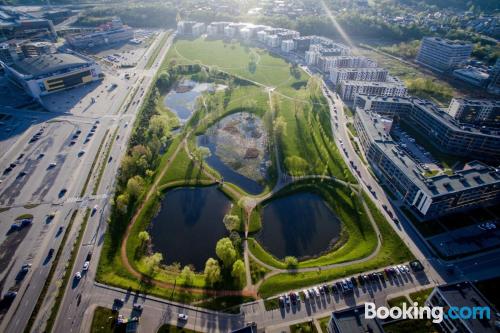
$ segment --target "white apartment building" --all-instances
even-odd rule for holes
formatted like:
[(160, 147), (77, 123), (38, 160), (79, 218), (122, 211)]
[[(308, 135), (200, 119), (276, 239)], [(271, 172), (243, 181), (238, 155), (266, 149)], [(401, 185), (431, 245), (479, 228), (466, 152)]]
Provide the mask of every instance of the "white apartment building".
[(280, 46), (279, 43), (279, 37), (276, 35), (267, 35), (265, 40), (265, 44), (269, 47), (271, 47), (275, 48)]
[(373, 81), (384, 82), (387, 80), (388, 72), (385, 68), (375, 68), (369, 67), (367, 68), (333, 68), (330, 72), (329, 78), (331, 82), (337, 85), (341, 82), (346, 80), (363, 81)]
[(236, 36), (237, 30), (235, 27), (229, 25), (224, 28), (224, 36), (228, 38), (234, 38)]
[(459, 41), (453, 41), (436, 37), (424, 37), (421, 44), (416, 60), (418, 63), (439, 72), (444, 72), (459, 67), (467, 61), (471, 54), (473, 46), (467, 43)]
[(293, 40), (291, 39), (287, 40), (285, 40), (281, 42), (281, 50), (284, 52), (290, 52), (294, 50), (295, 46), (295, 44)]
[(403, 83), (395, 82), (382, 82), (360, 81), (347, 80), (341, 82), (339, 86), (339, 90), (341, 98), (346, 101), (353, 101), (357, 94), (362, 94), (384, 96), (403, 97), (407, 95), (407, 90)]
[(360, 56), (319, 56), (317, 61), (317, 65), (319, 69), (325, 73), (329, 73), (333, 68), (374, 68), (378, 66), (376, 62), (366, 57)]

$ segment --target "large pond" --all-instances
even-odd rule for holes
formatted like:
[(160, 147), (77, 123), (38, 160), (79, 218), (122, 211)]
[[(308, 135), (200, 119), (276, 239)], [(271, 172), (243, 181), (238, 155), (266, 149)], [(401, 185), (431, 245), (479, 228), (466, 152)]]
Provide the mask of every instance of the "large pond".
[(164, 99), (164, 105), (177, 115), (181, 122), (184, 123), (190, 118), (195, 108), (195, 104), (197, 99), (203, 92), (223, 89), (226, 87), (222, 85), (215, 85), (211, 83), (200, 83), (189, 80), (184, 80), (176, 84), (175, 88), (166, 95)]
[(267, 172), (270, 162), (267, 146), (268, 142), (267, 133), (260, 118), (252, 114), (245, 112), (239, 112), (225, 117), (207, 130), (205, 134), (198, 137), (198, 145), (206, 147), (210, 149), (211, 154), (206, 160), (208, 164), (219, 172), (224, 178), (224, 180), (235, 184), (250, 194), (260, 194), (264, 189), (264, 185), (267, 178)]
[(182, 265), (192, 264), (198, 271), (203, 271), (206, 260), (210, 257), (215, 257), (215, 246), (218, 240), (226, 236), (227, 232), (222, 221), (231, 204), (228, 198), (214, 186), (208, 187), (179, 188), (168, 191), (162, 200), (160, 211), (153, 220), (150, 227), (150, 233), (153, 246), (153, 251), (162, 253), (167, 263), (178, 262)]
[(300, 192), (294, 194), (273, 200), (263, 208), (263, 228), (258, 236), (259, 241), (270, 253), (279, 258), (283, 258), (286, 256), (294, 256), (298, 258), (303, 258), (315, 256), (327, 250), (338, 240), (341, 229), (341, 223), (334, 213), (320, 195), (307, 192)]

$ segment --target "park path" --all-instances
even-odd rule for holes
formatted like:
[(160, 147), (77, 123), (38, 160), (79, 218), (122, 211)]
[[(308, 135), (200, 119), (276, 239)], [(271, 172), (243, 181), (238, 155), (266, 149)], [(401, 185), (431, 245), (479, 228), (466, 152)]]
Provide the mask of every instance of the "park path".
[[(150, 188), (145, 198), (137, 210), (128, 226), (121, 248), (121, 258), (126, 269), (137, 278), (142, 279), (147, 278), (130, 264), (126, 251), (126, 245), (130, 232), (145, 204), (158, 189), (159, 183), (164, 176), (181, 149), (185, 149), (190, 160), (194, 163), (198, 163), (203, 174), (215, 184), (218, 184), (238, 202), (242, 201), (246, 216), (243, 244), (243, 253), (246, 275), (246, 284), (243, 290), (218, 290), (190, 287), (177, 287), (178, 290), (199, 294), (204, 294), (214, 296), (226, 296), (233, 295), (258, 297), (257, 292), (261, 284), (269, 278), (278, 274), (308, 272), (341, 267), (364, 262), (372, 259), (380, 252), (382, 236), (363, 198), (359, 193), (359, 186), (331, 176), (321, 175), (311, 175), (296, 177), (290, 176), (283, 171), (276, 137), (274, 137), (274, 153), (276, 157), (277, 182), (271, 191), (255, 196), (247, 196), (222, 182), (205, 168), (203, 161), (198, 161), (189, 150), (188, 139), (194, 130), (190, 130), (186, 134)], [(360, 196), (364, 208), (377, 236), (377, 247), (371, 254), (363, 258), (343, 263), (292, 269), (281, 269), (265, 263), (254, 256), (249, 249), (248, 242), (248, 230), (251, 212), (257, 205), (270, 198), (285, 187), (293, 183), (311, 179), (317, 179), (335, 182), (354, 189)], [(271, 87), (250, 79), (221, 70), (225, 73), (252, 83), (265, 89), (268, 94), (268, 99), (273, 121), (277, 115), (272, 102), (272, 94), (275, 93), (281, 97), (300, 102), (306, 102), (302, 99), (299, 99), (285, 95)], [(255, 286), (251, 279), (250, 258), (270, 270)], [(174, 284), (155, 280), (151, 280), (152, 284), (165, 288), (173, 288)], [(184, 180), (178, 180), (161, 185), (161, 188), (185, 184)], [(176, 52), (180, 57), (190, 61), (194, 61), (181, 55), (174, 46)], [(201, 66), (210, 67), (202, 64)]]

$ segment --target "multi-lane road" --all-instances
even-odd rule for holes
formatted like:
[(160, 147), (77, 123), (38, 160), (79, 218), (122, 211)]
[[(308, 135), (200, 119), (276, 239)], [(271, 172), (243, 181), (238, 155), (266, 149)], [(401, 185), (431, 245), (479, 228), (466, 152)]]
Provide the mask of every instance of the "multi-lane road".
[[(88, 251), (101, 245), (108, 208), (107, 203), (112, 191), (119, 162), (126, 149), (133, 123), (142, 100), (159, 66), (158, 60), (151, 69), (145, 69), (147, 61), (166, 32), (162, 32), (145, 53), (130, 79), (125, 79), (120, 72), (109, 73), (102, 83), (55, 95), (43, 101), (49, 112), (6, 110), (1, 113), (14, 117), (33, 119), (31, 127), (11, 140), (13, 145), (5, 147), (0, 163), (2, 171), (15, 161), (14, 170), (1, 178), (0, 201), (2, 217), (12, 221), (27, 210), (33, 217), (33, 225), (20, 232), (8, 234), (10, 223), (0, 223), (0, 234), (5, 235), (0, 241), (28, 234), (12, 250), (13, 260), (5, 260), (10, 266), (0, 272), (2, 294), (13, 288), (19, 292), (9, 308), (2, 313), (0, 331), (23, 332), (39, 297), (73, 212), (80, 209), (75, 219), (53, 279), (32, 330), (41, 331), (53, 304), (53, 295), (57, 288), (56, 281), (61, 279), (86, 209), (97, 206), (97, 211), (89, 218), (81, 247), (78, 252), (75, 268), (80, 270)], [(66, 291), (62, 308), (67, 311), (72, 308), (67, 300), (74, 297), (79, 290), (85, 288), (85, 281), (94, 281), (88, 277), (96, 270), (98, 252), (94, 257), (88, 276), (84, 276), (80, 284), (73, 288), (71, 283)], [(16, 277), (21, 265), (26, 262), (33, 266), (21, 282), (16, 282)], [(172, 41), (171, 36), (157, 59), (162, 59)], [(56, 217), (48, 223), (46, 217), (54, 211)], [(102, 165), (105, 165), (103, 178), (98, 177)], [(28, 142), (38, 133), (39, 138), (33, 142)], [(109, 146), (110, 158), (104, 161)], [(54, 249), (52, 256), (47, 255)]]

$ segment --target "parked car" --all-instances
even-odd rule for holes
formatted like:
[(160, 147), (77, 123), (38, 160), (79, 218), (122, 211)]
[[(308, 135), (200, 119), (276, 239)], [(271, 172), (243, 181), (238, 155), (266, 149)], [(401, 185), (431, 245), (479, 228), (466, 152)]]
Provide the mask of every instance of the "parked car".
[(75, 278), (76, 280), (80, 280), (82, 276), (80, 271), (77, 271), (75, 274)]
[(143, 305), (138, 303), (134, 303), (133, 305), (133, 309), (138, 311), (142, 311), (143, 309)]
[(88, 261), (86, 261), (83, 266), (82, 271), (87, 271), (89, 268), (90, 262)]
[(184, 314), (178, 314), (178, 319), (182, 321), (187, 321), (188, 319), (188, 315)]

